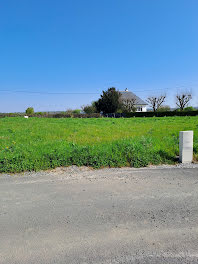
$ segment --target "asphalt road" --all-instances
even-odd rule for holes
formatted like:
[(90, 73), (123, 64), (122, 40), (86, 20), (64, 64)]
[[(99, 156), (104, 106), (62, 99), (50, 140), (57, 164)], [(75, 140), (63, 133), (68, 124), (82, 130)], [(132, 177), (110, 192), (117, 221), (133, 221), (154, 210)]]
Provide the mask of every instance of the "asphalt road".
[(28, 173), (21, 175), (0, 175), (0, 263), (4, 264), (43, 263), (69, 264), (86, 263), (102, 264), (133, 263), (150, 264), (161, 263), (198, 263), (198, 167), (193, 168), (143, 169), (138, 170), (132, 169), (107, 169), (95, 171), (74, 168), (60, 169), (50, 172)]

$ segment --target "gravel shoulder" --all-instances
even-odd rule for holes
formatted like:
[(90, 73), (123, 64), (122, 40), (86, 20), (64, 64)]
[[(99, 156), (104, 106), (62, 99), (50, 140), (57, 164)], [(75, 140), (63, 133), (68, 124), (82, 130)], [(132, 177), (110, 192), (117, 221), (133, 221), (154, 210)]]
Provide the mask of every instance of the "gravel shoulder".
[(42, 171), (42, 170), (37, 172), (31, 171), (33, 172), (11, 173), (0, 173), (0, 180), (4, 180), (2, 179), (8, 180), (12, 178), (12, 180), (17, 178), (21, 178), (25, 179), (27, 177), (29, 178), (27, 179), (44, 177), (44, 180), (51, 178), (49, 177), (58, 176), (57, 181), (59, 177), (60, 176), (64, 176), (66, 178), (70, 179), (74, 178), (77, 180), (82, 178), (83, 177), (89, 177), (97, 179), (97, 177), (102, 178), (106, 178), (106, 176), (110, 175), (115, 177), (120, 174), (122, 175), (123, 173), (124, 177), (127, 177), (127, 172), (138, 172), (154, 170), (158, 170), (191, 169), (198, 169), (198, 163), (189, 163), (185, 164), (179, 163), (175, 165), (162, 165), (154, 166), (152, 165), (147, 167), (137, 168), (126, 167), (118, 168), (112, 168), (94, 169), (90, 167), (83, 166), (81, 167), (75, 166), (75, 165), (67, 167), (60, 167), (53, 169)]

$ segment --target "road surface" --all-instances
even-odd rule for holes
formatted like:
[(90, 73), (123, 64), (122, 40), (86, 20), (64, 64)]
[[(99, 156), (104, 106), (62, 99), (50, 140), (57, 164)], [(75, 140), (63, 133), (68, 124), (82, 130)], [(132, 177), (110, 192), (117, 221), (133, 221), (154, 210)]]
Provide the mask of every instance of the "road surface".
[(79, 169), (75, 167), (58, 169), (46, 172), (28, 173), (17, 175), (0, 175), (0, 264), (44, 263), (69, 264), (88, 264), (92, 263), (97, 264), (139, 263), (143, 264), (182, 263), (198, 263), (198, 166), (193, 168), (179, 168), (129, 169), (131, 168), (94, 170), (83, 168)]

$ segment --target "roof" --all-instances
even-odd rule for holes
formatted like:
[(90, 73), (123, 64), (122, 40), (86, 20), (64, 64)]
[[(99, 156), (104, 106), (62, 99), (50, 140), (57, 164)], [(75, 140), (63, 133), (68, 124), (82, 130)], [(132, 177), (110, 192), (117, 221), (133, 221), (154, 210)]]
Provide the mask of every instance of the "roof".
[(147, 103), (137, 96), (132, 92), (131, 92), (127, 90), (128, 91), (120, 91), (121, 95), (121, 98), (124, 100), (129, 100), (135, 98), (135, 105), (147, 105)]

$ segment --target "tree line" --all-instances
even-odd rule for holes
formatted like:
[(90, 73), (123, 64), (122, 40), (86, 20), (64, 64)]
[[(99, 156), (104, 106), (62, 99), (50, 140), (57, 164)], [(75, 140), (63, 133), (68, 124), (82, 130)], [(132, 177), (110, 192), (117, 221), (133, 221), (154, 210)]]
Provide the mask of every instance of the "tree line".
[[(136, 100), (135, 98), (128, 100), (124, 100), (126, 101), (121, 100), (121, 94), (115, 87), (111, 87), (107, 91), (103, 91), (99, 99), (98, 100), (93, 102), (89, 105), (83, 106), (82, 108), (84, 112), (88, 114), (91, 113), (98, 113), (103, 112), (104, 114), (111, 113), (120, 113), (135, 112), (136, 110)], [(147, 98), (146, 101), (151, 108), (153, 112), (160, 111), (170, 111), (170, 107), (165, 105), (164, 104), (166, 100), (166, 95), (161, 95), (159, 96), (152, 96)], [(187, 107), (189, 103), (192, 98), (192, 94), (190, 93), (180, 93), (182, 94), (177, 94), (175, 98), (176, 100), (176, 110), (179, 111), (189, 110), (194, 110), (193, 107)]]
[[(104, 91), (102, 93), (100, 97), (97, 101), (92, 102), (90, 105), (82, 106), (82, 110), (78, 109), (72, 110), (68, 109), (65, 113), (69, 115), (76, 114), (80, 114), (82, 111), (87, 114), (100, 113), (106, 114), (113, 113), (125, 113), (136, 112), (136, 99), (134, 98), (122, 100), (121, 98), (121, 94), (115, 87), (111, 87)], [(151, 108), (153, 112), (162, 111), (170, 111), (170, 107), (164, 104), (166, 100), (166, 95), (162, 95), (158, 96), (151, 96), (146, 99), (146, 101)], [(193, 107), (187, 107), (189, 103), (192, 98), (192, 93), (182, 93), (176, 95), (175, 100), (176, 98), (176, 111), (194, 111)], [(34, 111), (33, 107), (29, 107), (25, 110), (27, 115), (33, 115)]]

